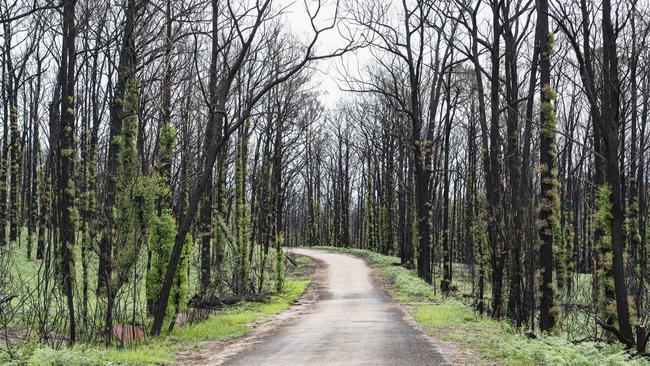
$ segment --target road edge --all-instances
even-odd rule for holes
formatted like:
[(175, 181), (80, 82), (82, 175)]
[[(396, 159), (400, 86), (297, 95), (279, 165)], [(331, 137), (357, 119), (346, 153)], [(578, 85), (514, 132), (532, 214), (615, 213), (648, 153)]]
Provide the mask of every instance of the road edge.
[(357, 255), (350, 253), (344, 253), (364, 260), (371, 270), (371, 275), (373, 283), (379, 292), (388, 299), (391, 305), (400, 311), (405, 322), (406, 322), (420, 333), (435, 349), (444, 358), (448, 365), (455, 365), (451, 360), (453, 358), (453, 354), (447, 351), (449, 349), (441, 346), (448, 344), (428, 334), (426, 330), (413, 318), (413, 307), (402, 303), (394, 298), (390, 293), (386, 287), (386, 283), (381, 279), (380, 266), (374, 264), (369, 257), (362, 255)]
[(316, 268), (311, 276), (309, 284), (303, 293), (289, 308), (250, 325), (250, 329), (247, 334), (227, 340), (212, 340), (199, 343), (191, 350), (186, 350), (184, 355), (175, 360), (174, 364), (181, 365), (206, 366), (221, 366), (227, 361), (256, 344), (263, 342), (265, 338), (296, 321), (306, 313), (316, 307), (318, 301), (327, 290), (327, 263), (308, 255), (316, 264)]

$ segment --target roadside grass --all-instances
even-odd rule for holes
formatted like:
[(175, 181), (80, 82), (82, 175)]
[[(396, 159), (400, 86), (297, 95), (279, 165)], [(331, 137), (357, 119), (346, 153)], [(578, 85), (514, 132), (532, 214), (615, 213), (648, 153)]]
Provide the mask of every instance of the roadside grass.
[(290, 307), (293, 302), (300, 297), (310, 283), (309, 279), (302, 279), (300, 280), (288, 280), (284, 287), (283, 292), (275, 295), (267, 303), (251, 302), (245, 302), (239, 305), (227, 309), (217, 314), (211, 316), (205, 321), (183, 327), (169, 334), (170, 341), (194, 341), (217, 340), (226, 340), (246, 334), (249, 329), (249, 325), (261, 320), (266, 317), (276, 314)]
[[(22, 228), (19, 239), (0, 252), (0, 268), (11, 275), (4, 285), (19, 295), (10, 302), (18, 310), (17, 315), (12, 317), (8, 325), (9, 330), (19, 330), (29, 328), (33, 319), (29, 307), (49, 303), (48, 312), (53, 319), (66, 311), (67, 305), (61, 293), (52, 289), (57, 289), (53, 266), (47, 269), (43, 260), (36, 259), (37, 244), (33, 243), (31, 259), (26, 258), (28, 235), (26, 228)], [(115, 307), (114, 323), (129, 322), (134, 313), (140, 322), (148, 324), (146, 309), (146, 276), (140, 276), (134, 281), (130, 281), (117, 296)], [(102, 324), (103, 318), (92, 317), (104, 311), (105, 301), (97, 296), (92, 290), (97, 281), (99, 257), (95, 251), (90, 251), (86, 253), (87, 267), (87, 282), (91, 289), (88, 299), (88, 327), (94, 329)], [(193, 294), (199, 292), (200, 252), (195, 245), (193, 250), (188, 279), (188, 293)], [(83, 273), (81, 244), (82, 235), (77, 235), (77, 242), (74, 248), (75, 280), (80, 289), (83, 282)], [(288, 268), (290, 277), (298, 278), (304, 272), (318, 265), (314, 261), (306, 257), (298, 256), (295, 259), (297, 266)], [(269, 259), (265, 268), (265, 283), (272, 284), (274, 273), (274, 259)], [(146, 267), (146, 255), (141, 255), (135, 269), (142, 273)], [(79, 290), (74, 305), (76, 309), (82, 309), (82, 298)], [(223, 268), (224, 272), (230, 273), (233, 271), (231, 262), (226, 262)], [(255, 246), (254, 261), (257, 261), (261, 250), (260, 246)], [(56, 330), (60, 333), (67, 333), (66, 324)], [(44, 276), (50, 279), (48, 287), (44, 287)], [(225, 257), (232, 256), (229, 251)], [(0, 346), (0, 356), (2, 351)]]
[(226, 341), (247, 334), (252, 324), (258, 322), (289, 308), (305, 291), (312, 279), (303, 277), (297, 279), (295, 274), (304, 273), (302, 266), (316, 266), (312, 260), (304, 257), (297, 257), (298, 267), (291, 271), (282, 292), (274, 295), (266, 302), (245, 302), (231, 306), (210, 316), (204, 321), (175, 328), (171, 333), (167, 333), (160, 337), (147, 339), (141, 342), (127, 345), (123, 348), (107, 348), (102, 346), (87, 344), (80, 344), (71, 348), (54, 349), (34, 344), (26, 345), (16, 350), (12, 361), (9, 355), (0, 351), (0, 365), (55, 366), (100, 365), (165, 365), (173, 363), (179, 352), (199, 347), (202, 341), (219, 340)]
[(614, 366), (622, 365), (643, 366), (650, 366), (650, 361), (643, 358), (633, 358), (618, 345), (599, 342), (588, 342), (574, 343), (561, 336), (543, 336), (537, 339), (530, 339), (505, 321), (496, 321), (478, 314), (470, 307), (453, 296), (445, 298), (434, 294), (433, 288), (417, 277), (414, 271), (393, 264), (399, 263), (399, 258), (382, 255), (365, 250), (330, 247), (316, 247), (321, 249), (332, 250), (357, 255), (368, 259), (386, 285), (387, 290), (395, 300), (407, 306), (412, 313), (414, 320), (430, 335), (442, 341), (451, 342), (463, 351), (469, 351), (477, 356), (470, 363), (498, 364), (512, 366), (545, 365), (564, 365), (589, 366), (593, 365)]

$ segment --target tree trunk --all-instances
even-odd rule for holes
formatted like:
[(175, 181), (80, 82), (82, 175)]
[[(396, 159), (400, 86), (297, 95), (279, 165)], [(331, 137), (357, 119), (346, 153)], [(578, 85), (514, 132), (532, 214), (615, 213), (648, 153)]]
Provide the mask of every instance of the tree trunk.
[(541, 294), (540, 305), (540, 329), (547, 332), (553, 331), (559, 322), (559, 310), (555, 301), (555, 289), (553, 281), (554, 260), (553, 255), (554, 240), (558, 240), (558, 222), (557, 214), (559, 207), (557, 164), (557, 157), (555, 141), (555, 134), (556, 122), (554, 101), (555, 93), (550, 83), (550, 58), (552, 54), (552, 37), (549, 33), (548, 18), (548, 0), (538, 0), (537, 9), (538, 17), (537, 30), (539, 34), (537, 47), (540, 48), (540, 95), (541, 101), (540, 162), (541, 199), (539, 206), (538, 232), (540, 245), (540, 255), (539, 270), (541, 274), (541, 280), (539, 284), (539, 290)]
[(76, 34), (75, 23), (75, 0), (66, 0), (64, 4), (63, 17), (63, 34), (61, 72), (62, 89), (61, 108), (61, 119), (58, 150), (58, 213), (61, 217), (59, 232), (62, 285), (63, 291), (66, 297), (69, 315), (69, 335), (71, 345), (76, 341), (76, 327), (74, 305), (74, 255), (76, 223), (75, 193), (74, 189), (75, 155), (74, 129), (75, 125), (75, 82), (76, 60), (75, 38)]

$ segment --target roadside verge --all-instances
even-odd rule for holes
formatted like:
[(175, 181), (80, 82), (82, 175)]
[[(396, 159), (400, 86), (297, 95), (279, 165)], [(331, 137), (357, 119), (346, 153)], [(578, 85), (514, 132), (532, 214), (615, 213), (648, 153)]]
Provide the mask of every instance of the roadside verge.
[(641, 358), (633, 358), (617, 344), (608, 344), (600, 342), (588, 342), (574, 343), (561, 336), (542, 336), (536, 339), (531, 339), (505, 321), (493, 320), (479, 314), (463, 302), (460, 295), (444, 297), (435, 294), (432, 287), (417, 277), (414, 271), (399, 266), (399, 258), (379, 254), (368, 250), (332, 247), (314, 247), (355, 255), (365, 259), (373, 269), (377, 283), (401, 306), (410, 317), (409, 321), (417, 327), (421, 327), (447, 359), (455, 365), (617, 365), (650, 366), (648, 360)]

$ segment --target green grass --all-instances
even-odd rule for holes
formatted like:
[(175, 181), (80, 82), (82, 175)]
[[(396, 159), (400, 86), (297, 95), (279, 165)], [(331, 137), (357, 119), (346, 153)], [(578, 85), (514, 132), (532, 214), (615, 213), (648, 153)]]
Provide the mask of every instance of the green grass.
[(616, 344), (609, 344), (589, 342), (574, 344), (563, 337), (555, 336), (545, 336), (538, 339), (530, 339), (520, 334), (506, 323), (489, 319), (478, 315), (468, 307), (450, 298), (439, 304), (422, 305), (415, 308), (413, 314), (416, 321), (423, 326), (428, 333), (444, 341), (451, 341), (465, 349), (473, 350), (482, 357), (507, 365), (519, 366), (536, 365), (650, 365), (648, 361), (641, 359), (633, 359)]
[[(47, 273), (44, 260), (36, 259), (37, 239), (35, 235), (31, 255), (31, 259), (27, 259), (27, 229), (23, 227), (18, 241), (12, 243), (0, 254), (4, 273), (0, 273), (8, 281), (5, 285), (17, 296), (11, 303), (16, 308), (28, 308), (39, 304), (49, 303), (49, 315), (53, 318), (64, 312), (67, 307), (65, 300), (59, 291), (54, 272), (54, 265), (56, 258), (52, 259), (52, 265)], [(146, 290), (144, 277), (139, 277), (134, 281), (129, 281), (118, 295), (114, 317), (116, 321), (129, 318), (133, 312), (134, 307), (139, 318), (146, 318)], [(91, 290), (88, 299), (88, 314), (96, 314), (101, 311), (103, 304), (92, 291), (97, 282), (99, 257), (95, 251), (91, 251), (86, 254), (88, 275), (87, 280)], [(77, 234), (74, 249), (75, 282), (77, 287), (74, 306), (77, 310), (82, 308), (81, 290), (83, 274), (81, 242), (82, 236)], [(19, 311), (9, 325), (9, 329), (20, 329), (30, 326), (32, 313)], [(138, 272), (142, 272), (146, 266), (146, 255), (141, 255), (135, 267)], [(49, 278), (48, 291), (43, 290), (44, 278)], [(103, 321), (103, 319), (90, 319), (90, 326), (98, 326), (97, 320)], [(55, 329), (61, 333), (67, 333), (67, 329)], [(134, 290), (135, 285), (137, 294), (134, 301), (133, 295)], [(197, 276), (195, 270), (190, 273), (193, 278)], [(190, 292), (197, 286), (190, 284)], [(77, 324), (78, 329), (83, 330), (81, 324)]]
[(123, 349), (97, 347), (85, 344), (78, 345), (72, 348), (52, 349), (54, 348), (32, 346), (20, 348), (12, 361), (0, 354), (0, 364), (7, 365), (62, 366), (91, 365), (160, 365), (167, 364), (173, 361), (175, 352), (181, 349), (182, 344), (174, 344), (168, 340), (157, 339)]
[(99, 347), (95, 345), (82, 344), (72, 348), (54, 349), (31, 344), (23, 346), (15, 351), (12, 361), (7, 353), (0, 352), (0, 365), (70, 366), (83, 365), (163, 365), (173, 363), (178, 352), (198, 347), (202, 341), (220, 340), (225, 341), (244, 335), (249, 332), (251, 323), (259, 322), (288, 308), (304, 293), (310, 282), (310, 278), (296, 278), (292, 273), (302, 273), (302, 268), (316, 266), (312, 260), (298, 257), (298, 267), (290, 273), (291, 279), (287, 279), (282, 292), (274, 295), (266, 302), (245, 302), (228, 308), (210, 316), (205, 321), (177, 328), (161, 337), (146, 340), (137, 344), (127, 345), (124, 349)]
[[(33, 245), (31, 259), (27, 260), (27, 229), (23, 227), (18, 241), (0, 251), (0, 277), (6, 280), (2, 287), (11, 293), (18, 295), (11, 303), (15, 309), (28, 309), (37, 305), (49, 304), (48, 309), (51, 319), (58, 317), (66, 311), (67, 305), (58, 288), (53, 274), (54, 268), (50, 266), (50, 273), (45, 274), (44, 261), (36, 259), (36, 241)], [(117, 297), (113, 316), (115, 323), (129, 323), (134, 312), (139, 323), (148, 323), (151, 319), (146, 316), (146, 276), (140, 276), (124, 285)], [(95, 251), (90, 251), (87, 255), (89, 293), (88, 306), (89, 322), (87, 328), (94, 331), (103, 324), (103, 316), (95, 318), (93, 316), (101, 313), (105, 305), (103, 300), (99, 300), (93, 290), (97, 280), (99, 257)], [(200, 250), (195, 242), (190, 263), (188, 290), (190, 295), (199, 292)], [(77, 291), (74, 305), (78, 312), (82, 307), (81, 295), (82, 275), (81, 235), (77, 235), (77, 242), (74, 248)], [(30, 326), (33, 321), (33, 313), (29, 311), (16, 311), (16, 316), (12, 317), (8, 327), (11, 330), (21, 330)], [(309, 258), (298, 256), (296, 259), (298, 266), (290, 269), (288, 275), (291, 276), (317, 264)], [(274, 272), (274, 260), (272, 254), (266, 263), (265, 278), (266, 289), (272, 288)], [(251, 275), (259, 277), (259, 255), (262, 250), (260, 246), (255, 246), (254, 260), (250, 267), (255, 269)], [(147, 256), (144, 249), (135, 268), (138, 273), (145, 273)], [(47, 325), (52, 329), (60, 333), (67, 333), (66, 324)], [(38, 291), (44, 277), (50, 278), (49, 291)], [(236, 261), (225, 261), (223, 271), (228, 274), (233, 271), (232, 264)], [(77, 327), (81, 332), (87, 330), (78, 322)], [(227, 251), (227, 259), (232, 255)]]
[(516, 366), (541, 365), (585, 365), (617, 365), (650, 366), (650, 361), (642, 358), (632, 358), (617, 344), (586, 342), (575, 344), (560, 336), (545, 336), (538, 339), (527, 338), (505, 321), (496, 321), (480, 315), (458, 299), (453, 297), (444, 298), (434, 295), (433, 288), (417, 277), (413, 271), (392, 264), (400, 262), (398, 258), (385, 256), (365, 250), (322, 247), (321, 248), (354, 254), (367, 258), (387, 285), (387, 289), (393, 298), (411, 308), (415, 321), (423, 327), (428, 334), (440, 340), (452, 342), (462, 350), (469, 350), (476, 356), (464, 363), (485, 362)]
[(101, 353), (101, 360), (109, 364), (126, 365), (158, 365), (167, 364), (174, 360), (175, 351), (182, 349), (183, 345), (179, 344), (173, 344), (169, 342), (161, 340), (154, 340), (142, 346), (127, 348), (122, 350), (113, 348), (105, 350)]
[[(251, 323), (260, 321), (287, 308), (303, 293), (309, 282), (307, 276), (316, 264), (312, 259), (300, 256), (295, 258), (296, 267), (288, 266), (287, 271), (288, 278), (283, 291), (264, 303), (245, 303), (230, 307), (220, 313), (210, 316), (205, 322), (178, 327), (171, 333), (164, 333), (162, 337), (150, 339), (121, 348), (107, 348), (95, 343), (97, 338), (84, 339), (74, 348), (49, 348), (39, 344), (32, 333), (34, 339), (22, 341), (18, 344), (13, 344), (9, 354), (4, 342), (0, 340), (0, 365), (101, 365), (124, 364), (140, 365), (167, 364), (173, 361), (179, 350), (196, 346), (199, 342), (207, 340), (227, 340), (247, 333)], [(8, 326), (9, 331), (21, 331), (33, 325), (33, 313), (29, 309), (39, 305), (38, 311), (43, 311), (43, 304), (48, 304), (48, 312), (53, 320), (65, 311), (64, 300), (58, 290), (54, 275), (50, 275), (49, 291), (36, 291), (44, 276), (43, 261), (35, 259), (36, 247), (32, 248), (32, 259), (28, 261), (26, 252), (27, 230), (22, 230), (20, 243), (13, 243), (0, 253), (0, 266), (5, 272), (1, 273), (6, 280), (2, 287), (19, 296), (11, 302), (13, 315)], [(146, 316), (144, 276), (128, 284), (116, 307), (115, 322), (121, 322), (136, 309), (139, 323), (148, 331), (150, 318)], [(92, 290), (89, 297), (89, 329), (96, 330), (104, 318), (92, 318), (101, 305)], [(199, 251), (195, 249), (190, 272), (190, 293), (194, 293), (198, 287), (198, 259)], [(88, 256), (88, 282), (91, 287), (97, 282), (97, 255), (92, 251)], [(81, 245), (75, 245), (77, 283), (81, 286), (82, 271), (81, 260)], [(48, 324), (49, 328), (59, 333), (67, 332), (65, 323)], [(273, 263), (270, 259), (265, 276), (267, 285), (272, 283)], [(75, 298), (75, 307), (79, 310), (81, 303), (80, 289)], [(144, 269), (146, 256), (142, 256), (142, 260), (137, 265)]]
[(128, 346), (124, 349), (110, 348), (100, 348), (87, 345), (80, 345), (73, 348), (56, 349), (32, 347), (25, 347), (21, 348), (13, 361), (9, 361), (8, 355), (0, 353), (0, 364), (5, 365), (67, 366), (86, 365), (160, 365), (173, 363), (176, 353), (182, 350), (198, 346), (200, 341), (221, 340), (228, 340), (247, 334), (252, 323), (261, 321), (290, 307), (293, 302), (301, 296), (310, 283), (310, 279), (288, 279), (282, 293), (272, 296), (268, 302), (262, 303), (246, 302), (210, 316), (206, 321), (178, 328), (164, 337), (146, 340), (142, 343)]
[(391, 266), (387, 267), (383, 267), (379, 275), (393, 285), (389, 287), (389, 291), (394, 298), (399, 301), (405, 303), (413, 303), (423, 301), (434, 301), (439, 299), (433, 292), (431, 287), (427, 283), (416, 276), (409, 270), (403, 267), (395, 266)]
[(230, 308), (218, 314), (210, 316), (206, 321), (184, 327), (169, 335), (170, 340), (187, 341), (225, 340), (246, 334), (249, 330), (248, 325), (287, 309), (306, 289), (310, 281), (306, 279), (300, 280), (289, 280), (285, 285), (284, 291), (280, 294), (273, 296), (269, 302), (265, 303), (253, 303), (247, 302), (235, 307)]

